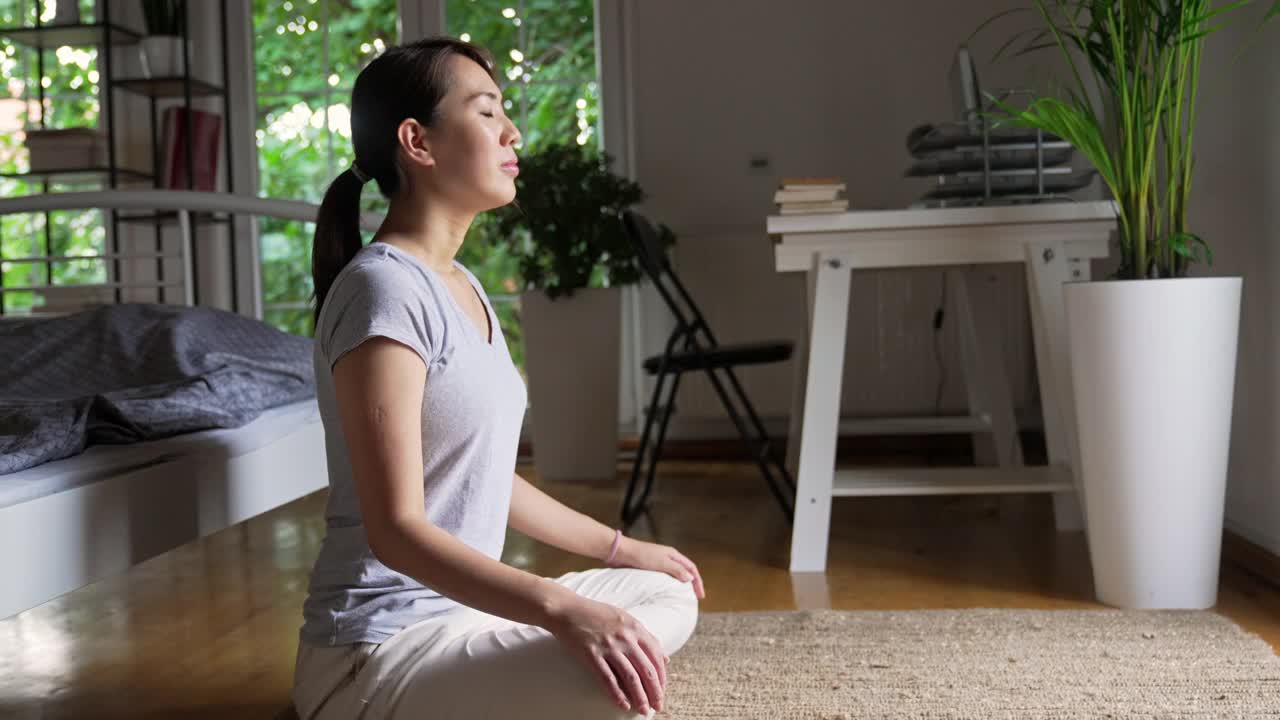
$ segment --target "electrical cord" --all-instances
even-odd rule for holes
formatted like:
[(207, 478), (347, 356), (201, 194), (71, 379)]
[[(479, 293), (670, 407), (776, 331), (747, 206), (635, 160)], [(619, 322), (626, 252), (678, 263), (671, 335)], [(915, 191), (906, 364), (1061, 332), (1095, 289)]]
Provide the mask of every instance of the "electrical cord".
[[(948, 275), (947, 270), (942, 270), (941, 287), (938, 303), (933, 315), (931, 340), (938, 371), (937, 385), (935, 392), (933, 417), (937, 417), (941, 412), (941, 403), (946, 384), (946, 366), (942, 351), (941, 340), (941, 333), (945, 319), (945, 310)], [(935, 465), (934, 453), (930, 451), (926, 455), (926, 465)]]
[(941, 403), (946, 383), (946, 368), (941, 345), (941, 332), (944, 324), (948, 274), (944, 269), (942, 273), (939, 301), (933, 316), (933, 328), (932, 341), (935, 358), (939, 372), (938, 377), (934, 405), (934, 416), (940, 415), (941, 410)]

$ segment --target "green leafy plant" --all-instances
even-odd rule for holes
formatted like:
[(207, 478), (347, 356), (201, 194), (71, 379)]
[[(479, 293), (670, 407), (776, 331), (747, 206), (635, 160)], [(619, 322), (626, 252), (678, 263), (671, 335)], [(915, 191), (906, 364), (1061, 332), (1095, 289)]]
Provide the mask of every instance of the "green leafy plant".
[[(643, 273), (638, 256), (620, 221), (621, 213), (645, 198), (639, 185), (610, 171), (611, 158), (605, 153), (571, 143), (549, 145), (521, 159), (516, 202), (495, 212), (497, 236), (505, 238), (527, 288), (541, 290), (553, 299), (587, 287), (609, 287), (637, 282)], [(663, 224), (658, 228), (664, 248), (674, 243), (674, 233)]]
[[(1070, 66), (1072, 81), (1059, 97), (1039, 96), (1023, 109), (992, 99), (1002, 112), (999, 118), (1015, 125), (1042, 129), (1066, 139), (1095, 165), (1118, 205), (1121, 264), (1116, 276), (1123, 279), (1184, 277), (1192, 263), (1203, 260), (1213, 263), (1209, 243), (1188, 229), (1187, 214), (1194, 165), (1193, 148), (1201, 64), (1206, 37), (1221, 27), (1224, 15), (1251, 4), (1253, 0), (1239, 0), (1211, 8), (1209, 0), (1034, 0), (1043, 27), (1017, 34), (1001, 52), (1027, 36), (1018, 54), (1056, 45)], [(1263, 22), (1280, 13), (1280, 1), (1274, 1)]]
[(182, 22), (185, 9), (186, 0), (141, 0), (142, 7), (148, 34), (155, 36), (176, 36), (182, 34)]

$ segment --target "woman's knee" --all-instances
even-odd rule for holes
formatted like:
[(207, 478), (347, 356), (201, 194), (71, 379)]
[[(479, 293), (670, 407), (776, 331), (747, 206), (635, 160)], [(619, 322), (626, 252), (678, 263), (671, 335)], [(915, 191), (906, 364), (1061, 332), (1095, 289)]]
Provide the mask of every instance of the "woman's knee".
[(673, 654), (681, 648), (691, 635), (696, 625), (698, 612), (698, 600), (691, 582), (683, 582), (667, 574), (649, 571), (635, 571), (644, 574), (635, 578), (636, 583), (644, 583), (640, 602), (628, 609), (660, 640), (664, 653)]
[(633, 570), (641, 577), (641, 581), (650, 590), (646, 595), (651, 598), (660, 597), (676, 603), (697, 604), (697, 599), (692, 581), (683, 581), (665, 572), (646, 570)]
[(664, 596), (671, 598), (672, 602), (691, 608), (693, 613), (697, 612), (698, 600), (693, 581), (683, 581), (662, 572), (663, 579), (661, 583), (665, 586), (663, 590)]

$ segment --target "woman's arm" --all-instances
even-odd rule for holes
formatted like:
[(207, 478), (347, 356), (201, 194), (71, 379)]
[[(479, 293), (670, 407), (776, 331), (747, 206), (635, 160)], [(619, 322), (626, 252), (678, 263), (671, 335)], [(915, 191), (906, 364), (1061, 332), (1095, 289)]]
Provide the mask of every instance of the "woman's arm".
[[(603, 562), (609, 555), (615, 536), (615, 530), (589, 517), (566, 506), (538, 489), (518, 474), (513, 474), (513, 485), (508, 524), (513, 528), (537, 540), (567, 551)], [(623, 544), (630, 539), (624, 538)]]
[(424, 584), (454, 600), (487, 613), (545, 627), (566, 603), (577, 602), (576, 594), (551, 581), (504, 564), (481, 553), (429, 521), (423, 511), (422, 446), (420, 412), (427, 371), (417, 354), (393, 340), (377, 337), (341, 357), (333, 369), (334, 386), (343, 432), (349, 451), (360, 508), (371, 550), (383, 564)]
[[(533, 538), (570, 552), (602, 561), (608, 559), (615, 536), (615, 530), (583, 514), (569, 508), (544, 493), (517, 474), (513, 474), (513, 490), (508, 525)], [(665, 572), (683, 581), (692, 581), (698, 598), (705, 598), (705, 591), (700, 572), (696, 564), (674, 548), (622, 537), (612, 564), (616, 566), (630, 567)]]

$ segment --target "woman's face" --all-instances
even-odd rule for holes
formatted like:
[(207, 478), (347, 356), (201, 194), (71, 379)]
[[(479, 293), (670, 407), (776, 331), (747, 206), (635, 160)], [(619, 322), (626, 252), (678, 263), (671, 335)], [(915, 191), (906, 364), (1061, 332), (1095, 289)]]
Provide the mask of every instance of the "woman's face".
[(517, 157), (514, 145), (520, 140), (519, 131), (505, 114), (500, 90), (488, 73), (472, 59), (456, 55), (450, 58), (451, 85), (441, 102), (439, 120), (425, 131), (431, 170), (426, 180), (429, 187), (457, 207), (478, 213), (508, 204), (516, 197), (515, 178), (518, 173)]

